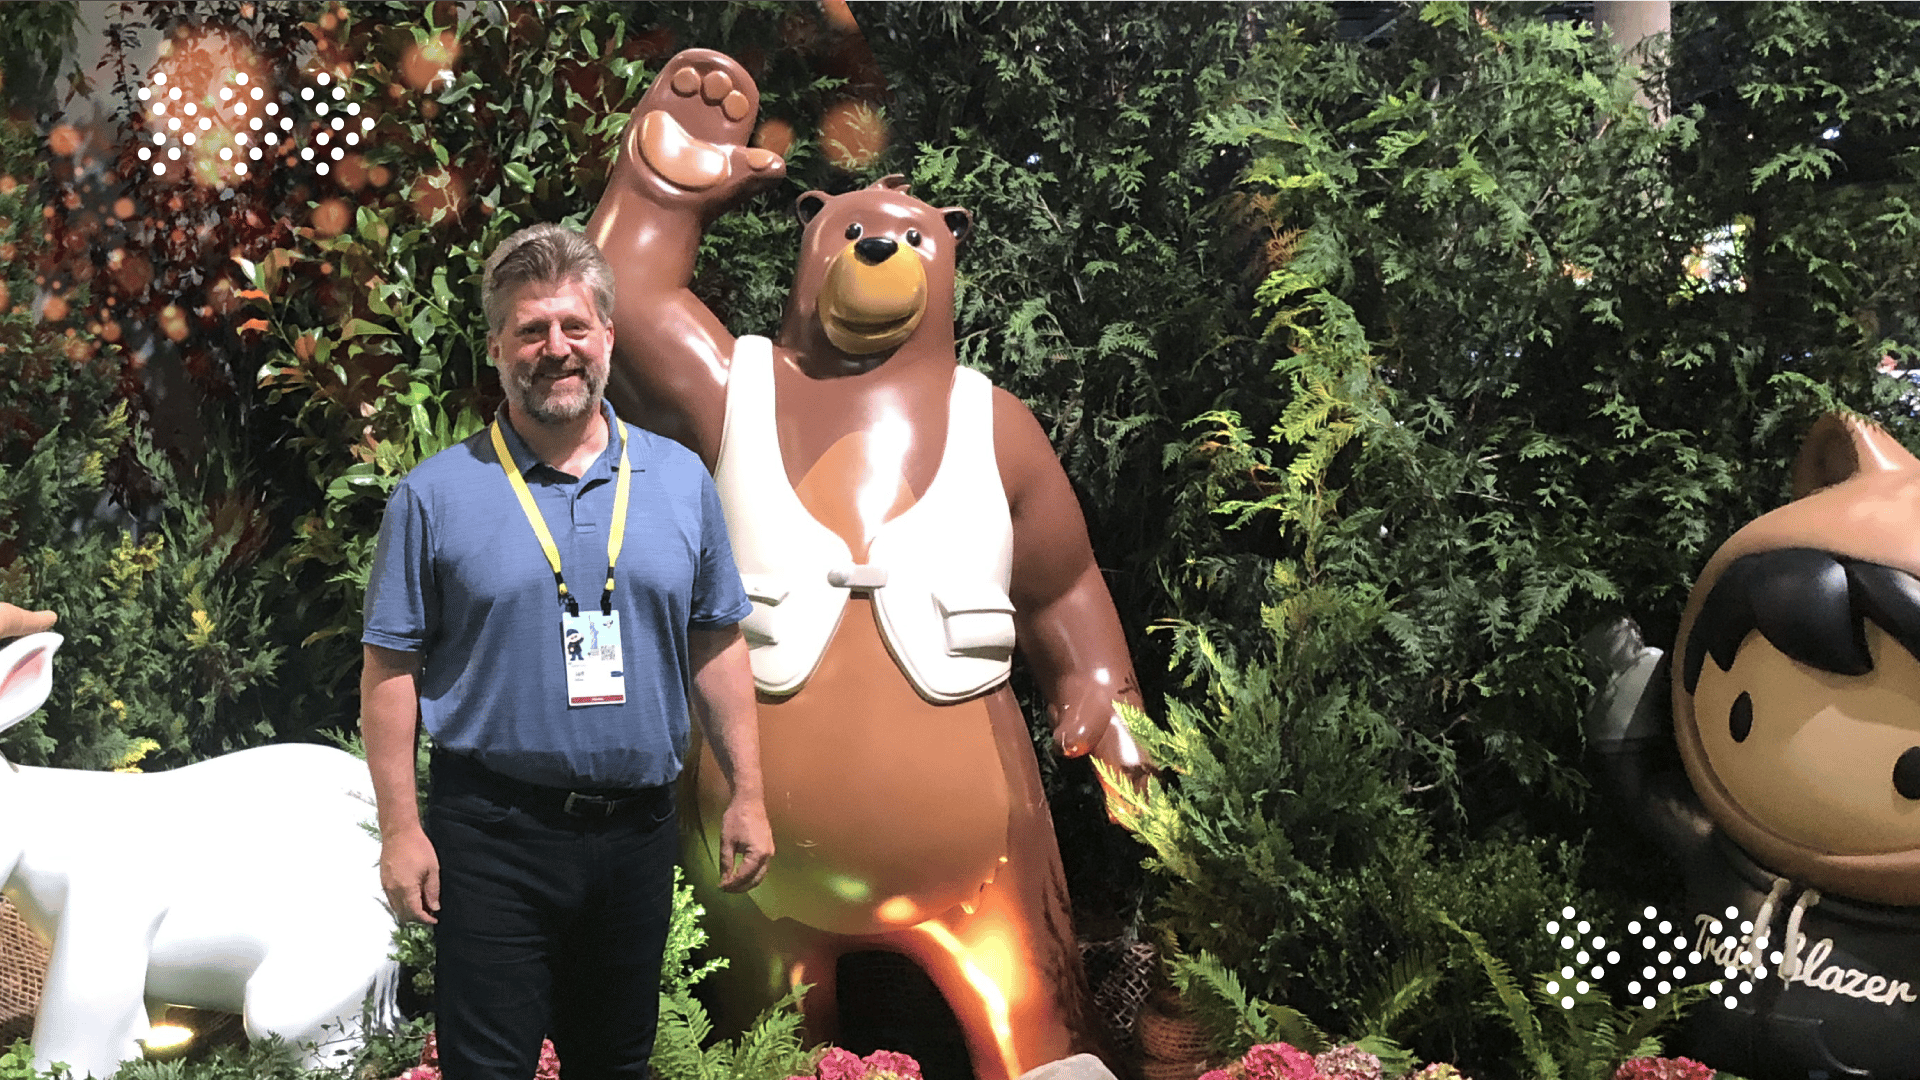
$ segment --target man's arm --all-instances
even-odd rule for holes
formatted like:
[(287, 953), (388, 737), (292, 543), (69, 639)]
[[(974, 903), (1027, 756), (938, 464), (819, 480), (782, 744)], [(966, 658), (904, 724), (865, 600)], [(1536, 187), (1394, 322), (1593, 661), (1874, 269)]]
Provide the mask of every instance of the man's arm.
[(765, 808), (757, 730), (757, 712), (747, 644), (736, 625), (720, 630), (691, 630), (690, 657), (693, 670), (694, 715), (699, 717), (707, 741), (730, 788), (729, 801), (722, 820), (719, 857), (722, 890), (742, 893), (761, 883), (775, 850)]
[(439, 868), (436, 854), (423, 829), (418, 812), (416, 778), (416, 729), (419, 706), (417, 688), (420, 655), (368, 644), (363, 646), (362, 707), (362, 733), (375, 794), (382, 849), (380, 865), (381, 883), (395, 916), (404, 920), (434, 923), (439, 904)]

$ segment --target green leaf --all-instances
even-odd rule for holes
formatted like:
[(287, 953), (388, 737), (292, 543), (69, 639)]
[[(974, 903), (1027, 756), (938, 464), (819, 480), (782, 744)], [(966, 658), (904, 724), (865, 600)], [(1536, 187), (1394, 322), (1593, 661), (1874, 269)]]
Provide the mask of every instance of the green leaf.
[(350, 340), (361, 337), (374, 336), (386, 336), (395, 333), (392, 329), (370, 321), (356, 317), (349, 320), (341, 330), (341, 340)]

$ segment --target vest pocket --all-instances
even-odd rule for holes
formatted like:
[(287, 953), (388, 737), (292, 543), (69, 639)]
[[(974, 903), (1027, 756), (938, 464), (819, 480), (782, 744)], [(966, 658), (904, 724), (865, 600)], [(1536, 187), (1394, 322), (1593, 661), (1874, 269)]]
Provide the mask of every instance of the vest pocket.
[(943, 619), (946, 648), (948, 655), (980, 658), (999, 661), (1009, 659), (1016, 641), (1012, 602), (1001, 589), (988, 582), (961, 586), (948, 586), (935, 590), (933, 600)]
[(785, 601), (789, 591), (775, 575), (742, 575), (742, 584), (754, 608), (742, 621), (740, 626), (750, 648), (778, 644), (779, 639), (775, 631), (776, 619), (771, 609)]

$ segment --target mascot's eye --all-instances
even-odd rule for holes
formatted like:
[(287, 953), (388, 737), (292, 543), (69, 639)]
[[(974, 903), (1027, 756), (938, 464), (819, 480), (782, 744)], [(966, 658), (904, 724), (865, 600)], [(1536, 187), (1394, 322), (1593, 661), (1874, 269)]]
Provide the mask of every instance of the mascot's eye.
[[(1730, 733), (1735, 742), (1744, 742), (1751, 733), (1753, 722), (1753, 706), (1749, 693), (1742, 692), (1731, 707), (1729, 721)], [(1920, 761), (1916, 761), (1915, 765), (1920, 765)]]
[(905, 234), (906, 243), (910, 246), (918, 246), (921, 241), (921, 235), (917, 229), (910, 229)]
[(857, 223), (853, 223), (848, 226), (845, 232), (846, 239), (851, 240), (857, 240), (862, 236), (863, 232), (861, 225)]
[(1897, 760), (1893, 772), (1893, 781), (1898, 794), (1909, 800), (1920, 800), (1920, 747), (1913, 747), (1904, 752)]

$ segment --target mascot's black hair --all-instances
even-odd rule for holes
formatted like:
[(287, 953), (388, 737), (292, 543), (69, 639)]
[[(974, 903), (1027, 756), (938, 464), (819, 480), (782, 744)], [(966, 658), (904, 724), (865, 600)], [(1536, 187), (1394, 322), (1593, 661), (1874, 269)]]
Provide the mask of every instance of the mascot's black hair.
[(1865, 621), (1871, 619), (1913, 655), (1920, 658), (1920, 581), (1902, 570), (1809, 548), (1787, 548), (1742, 556), (1715, 582), (1689, 632), (1683, 673), (1686, 692), (1695, 692), (1706, 657), (1710, 654), (1722, 671), (1731, 669), (1741, 642), (1755, 629), (1787, 657), (1823, 671), (1851, 676), (1864, 675), (1873, 669), (1865, 633)]

